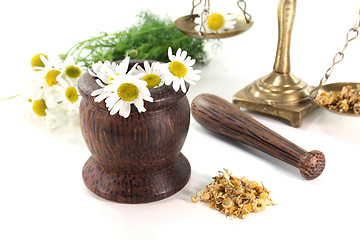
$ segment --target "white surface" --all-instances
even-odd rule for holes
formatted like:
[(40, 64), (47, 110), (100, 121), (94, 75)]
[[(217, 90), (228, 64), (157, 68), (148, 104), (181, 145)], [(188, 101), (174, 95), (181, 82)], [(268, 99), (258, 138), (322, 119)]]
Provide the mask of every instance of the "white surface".
[[(305, 118), (300, 128), (292, 128), (287, 124), (261, 114), (250, 113), (255, 119), (308, 151), (318, 149), (326, 155), (326, 169), (317, 180), (307, 181), (302, 179), (298, 170), (260, 152), (243, 145), (239, 146), (222, 140), (206, 131), (192, 119), (187, 139), (182, 151), (192, 165), (191, 179), (183, 190), (168, 199), (148, 204), (126, 205), (100, 199), (89, 191), (83, 183), (81, 174), (83, 165), (90, 155), (78, 128), (66, 128), (51, 133), (23, 118), (22, 98), (0, 102), (1, 120), (0, 183), (0, 239), (196, 239), (268, 239), (358, 239), (359, 215), (359, 163), (360, 129), (359, 118), (339, 116), (318, 108)], [(9, 1), (0, 9), (0, 25), (1, 29), (0, 50), (1, 82), (0, 99), (21, 92), (25, 81), (31, 72), (29, 64), (32, 55), (41, 52), (56, 54), (64, 52), (77, 42), (104, 31), (111, 32), (124, 29), (133, 21), (138, 10), (146, 8), (160, 14), (169, 14), (174, 19), (190, 12), (191, 1), (129, 1), (125, 4), (121, 1), (70, 1), (66, 0), (54, 2), (35, 0), (31, 1)], [(190, 101), (200, 93), (208, 92), (216, 94), (230, 101), (233, 94), (261, 76), (271, 72), (275, 56), (277, 41), (277, 1), (262, 0), (254, 1), (248, 0), (248, 11), (252, 14), (255, 24), (246, 34), (224, 40), (222, 50), (211, 54), (212, 62), (203, 69), (202, 78), (198, 85), (192, 87), (188, 95)], [(337, 1), (333, 0), (302, 0), (298, 4), (291, 47), (292, 73), (312, 85), (316, 85), (331, 63), (333, 55), (342, 48), (347, 30), (354, 25), (359, 6), (358, 0)], [(251, 180), (262, 181), (269, 190), (277, 206), (268, 207), (263, 213), (250, 215), (247, 220), (232, 220), (201, 203), (194, 204), (189, 201), (193, 194), (211, 181), (211, 177), (225, 167), (239, 177), (246, 176)], [(360, 38), (349, 44), (343, 63), (337, 66), (329, 82), (344, 81), (359, 81)], [(236, 1), (230, 1), (221, 7), (233, 9)]]

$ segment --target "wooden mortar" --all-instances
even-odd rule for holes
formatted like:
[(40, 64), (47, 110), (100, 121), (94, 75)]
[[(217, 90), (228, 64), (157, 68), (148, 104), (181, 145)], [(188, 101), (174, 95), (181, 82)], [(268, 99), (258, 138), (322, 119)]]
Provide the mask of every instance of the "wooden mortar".
[[(153, 102), (145, 102), (146, 112), (139, 113), (132, 103), (131, 115), (126, 119), (116, 114), (111, 116), (105, 105), (105, 100), (97, 104), (91, 94), (95, 90), (100, 88), (93, 77), (88, 73), (86, 73), (80, 78), (78, 87), (82, 97), (80, 108), (81, 130), (86, 143), (91, 153), (90, 157), (84, 166), (82, 174), (85, 184), (92, 192), (101, 197), (110, 200), (123, 203), (141, 203), (157, 201), (170, 196), (182, 189), (188, 181), (190, 176), (190, 164), (184, 155), (180, 153), (188, 131), (190, 116), (189, 102), (185, 94), (181, 91), (175, 92), (172, 87), (164, 85), (150, 90)], [(143, 61), (131, 60), (129, 69), (137, 62), (143, 67)]]

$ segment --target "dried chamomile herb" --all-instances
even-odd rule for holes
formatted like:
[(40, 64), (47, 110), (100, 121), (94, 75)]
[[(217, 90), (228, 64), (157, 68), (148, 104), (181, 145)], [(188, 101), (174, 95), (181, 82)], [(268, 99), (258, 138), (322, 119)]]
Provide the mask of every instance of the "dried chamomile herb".
[(219, 171), (219, 176), (213, 177), (213, 181), (205, 187), (204, 191), (197, 193), (197, 195), (191, 197), (191, 201), (195, 203), (200, 199), (201, 201), (209, 203), (210, 207), (214, 208), (228, 216), (244, 219), (250, 212), (260, 212), (265, 210), (266, 206), (274, 205), (272, 200), (270, 197), (270, 193), (263, 185), (261, 186), (255, 181), (251, 181), (244, 177), (239, 179), (231, 174), (227, 169), (223, 171)]
[(335, 110), (337, 111), (346, 113), (347, 112), (353, 112), (356, 114), (360, 114), (360, 86), (359, 84), (357, 88), (353, 88), (352, 86), (344, 86), (339, 94), (339, 92), (330, 91), (329, 93), (325, 92), (322, 93), (318, 96), (317, 101), (318, 104), (331, 110)]

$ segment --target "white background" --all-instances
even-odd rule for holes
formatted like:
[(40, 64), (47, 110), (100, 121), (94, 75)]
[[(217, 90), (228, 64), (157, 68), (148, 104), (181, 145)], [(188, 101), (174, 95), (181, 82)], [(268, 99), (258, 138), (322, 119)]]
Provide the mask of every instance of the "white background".
[[(359, 189), (359, 168), (360, 126), (359, 118), (342, 116), (320, 109), (315, 110), (305, 118), (300, 128), (294, 128), (280, 120), (252, 112), (248, 113), (266, 126), (308, 151), (316, 149), (324, 152), (327, 161), (325, 170), (320, 177), (312, 181), (302, 179), (298, 170), (267, 155), (243, 145), (235, 145), (206, 131), (192, 119), (188, 135), (182, 152), (188, 159), (192, 167), (192, 174), (189, 182), (183, 190), (169, 198), (158, 202), (136, 205), (120, 204), (101, 199), (89, 191), (83, 183), (81, 174), (83, 165), (90, 154), (82, 138), (79, 128), (65, 128), (51, 132), (24, 118), (24, 103), (22, 97), (0, 103), (1, 120), (0, 179), (0, 239), (220, 239), (328, 239), (359, 239), (358, 230), (360, 224)], [(1, 78), (0, 99), (22, 92), (26, 82), (31, 74), (30, 60), (33, 55), (40, 52), (56, 54), (65, 52), (77, 42), (96, 35), (101, 31), (113, 32), (124, 29), (131, 25), (138, 10), (147, 9), (162, 15), (168, 14), (173, 20), (190, 12), (191, 1), (124, 1), (102, 0), (54, 1), (35, 0), (31, 1), (9, 1), (0, 8), (0, 56)], [(277, 0), (248, 0), (248, 10), (256, 23), (247, 33), (223, 41), (223, 48), (216, 53), (210, 52), (212, 62), (202, 69), (202, 81), (190, 89), (188, 96), (190, 102), (198, 94), (206, 92), (218, 95), (230, 101), (236, 92), (258, 78), (271, 72), (275, 56), (277, 41)], [(348, 29), (354, 25), (360, 6), (357, 0), (338, 1), (332, 0), (303, 0), (298, 2), (291, 46), (292, 73), (311, 85), (317, 85), (324, 72), (330, 65), (334, 54), (342, 49)], [(276, 206), (269, 207), (262, 213), (250, 215), (247, 220), (231, 220), (202, 203), (192, 204), (189, 199), (193, 194), (211, 181), (211, 177), (225, 167), (238, 177), (246, 176), (251, 180), (262, 181), (270, 191)], [(335, 70), (328, 82), (349, 81), (359, 82), (360, 39), (356, 39), (346, 50), (345, 59)], [(220, 7), (230, 12), (236, 10), (236, 1), (212, 1), (212, 8)]]

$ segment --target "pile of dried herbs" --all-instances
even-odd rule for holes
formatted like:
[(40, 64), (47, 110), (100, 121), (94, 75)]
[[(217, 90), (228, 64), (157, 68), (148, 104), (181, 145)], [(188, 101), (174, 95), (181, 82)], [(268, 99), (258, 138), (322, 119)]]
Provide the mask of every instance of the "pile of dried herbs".
[(325, 92), (322, 93), (318, 96), (317, 101), (318, 104), (331, 110), (334, 110), (345, 113), (348, 112), (352, 112), (356, 114), (360, 114), (360, 85), (359, 85), (355, 88), (349, 85), (350, 86), (344, 86), (341, 91), (339, 94), (339, 92), (331, 91), (329, 93)]
[(204, 40), (190, 37), (180, 32), (175, 26), (170, 18), (162, 18), (148, 11), (142, 11), (137, 15), (138, 21), (132, 26), (124, 31), (119, 31), (111, 34), (107, 33), (103, 33), (99, 36), (82, 41), (73, 46), (64, 56), (71, 55), (75, 58), (76, 62), (80, 61), (85, 63), (87, 67), (91, 67), (92, 62), (105, 61), (105, 60), (114, 61), (122, 59), (129, 55), (131, 59), (156, 60), (162, 62), (168, 62), (168, 57), (167, 53), (168, 47), (175, 49), (181, 48), (187, 51), (189, 55), (199, 63), (203, 65), (208, 63), (207, 54), (204, 49), (205, 44)]
[(265, 210), (266, 206), (274, 205), (272, 200), (270, 197), (270, 192), (263, 186), (259, 186), (256, 181), (250, 181), (244, 177), (240, 179), (232, 175), (228, 170), (223, 170), (225, 171), (219, 172), (219, 176), (213, 177), (213, 181), (205, 187), (204, 191), (200, 192), (191, 198), (191, 202), (198, 202), (198, 200), (209, 203), (210, 207), (216, 209), (225, 215), (243, 219), (251, 212), (260, 212)]

